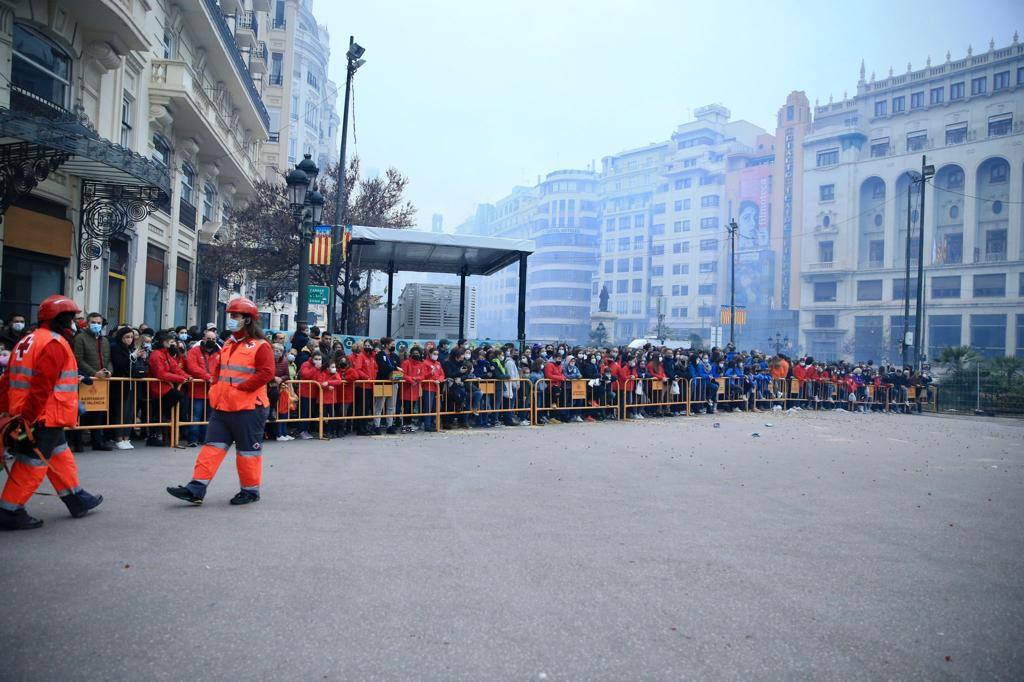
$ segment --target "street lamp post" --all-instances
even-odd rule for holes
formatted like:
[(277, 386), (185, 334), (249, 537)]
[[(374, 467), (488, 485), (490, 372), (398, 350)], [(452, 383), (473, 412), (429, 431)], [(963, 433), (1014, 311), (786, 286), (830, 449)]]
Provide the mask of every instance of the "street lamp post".
[(730, 344), (735, 344), (735, 286), (735, 239), (738, 228), (736, 221), (732, 219), (727, 227), (730, 237), (730, 276), (731, 280), (730, 293)]
[[(355, 73), (366, 61), (360, 58), (366, 50), (354, 42), (354, 36), (350, 36), (350, 46), (346, 55), (347, 65), (337, 183), (335, 202), (335, 223), (332, 236), (333, 244), (330, 270), (329, 311), (327, 326), (329, 331), (335, 331), (336, 315), (336, 292), (343, 249), (343, 233), (347, 220), (347, 189), (345, 183), (347, 132), (352, 78)], [(346, 258), (342, 321), (341, 330), (347, 334), (350, 299), (349, 293), (350, 281), (349, 264)]]
[(917, 272), (918, 276), (916, 308), (915, 315), (914, 354), (914, 368), (919, 372), (924, 355), (922, 345), (924, 322), (923, 318), (924, 312), (924, 274), (923, 270), (925, 231), (925, 198), (927, 181), (935, 175), (935, 166), (926, 164), (926, 158), (923, 154), (920, 181), (920, 193), (919, 197), (920, 205), (919, 214), (920, 230), (919, 235)]
[(780, 332), (777, 332), (774, 337), (774, 341), (770, 335), (767, 341), (769, 346), (774, 345), (775, 347), (776, 355), (780, 354), (782, 346), (785, 345), (788, 349), (789, 343), (788, 335), (784, 337)]
[(286, 177), (290, 205), (300, 238), (300, 252), (298, 286), (298, 301), (296, 322), (308, 322), (308, 305), (309, 255), (312, 238), (312, 227), (321, 220), (324, 198), (313, 184), (320, 170), (311, 159), (311, 155), (306, 154), (303, 159)]

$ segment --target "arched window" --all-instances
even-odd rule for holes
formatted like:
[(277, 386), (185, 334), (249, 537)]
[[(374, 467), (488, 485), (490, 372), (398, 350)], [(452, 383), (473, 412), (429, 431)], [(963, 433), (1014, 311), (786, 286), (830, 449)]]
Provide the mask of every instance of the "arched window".
[(196, 175), (195, 171), (189, 163), (183, 161), (182, 166), (182, 192), (181, 196), (182, 200), (195, 207), (194, 195), (195, 193), (195, 187)]
[(47, 104), (66, 109), (70, 98), (71, 78), (71, 57), (50, 40), (34, 30), (21, 24), (15, 24), (13, 28), (13, 47), (11, 72), (12, 98), (12, 109), (19, 110), (38, 111), (40, 107), (49, 108), (52, 115), (52, 109)]
[(216, 202), (216, 188), (210, 183), (204, 183), (203, 192), (203, 209), (202, 216), (203, 222), (211, 221), (214, 217)]
[(153, 159), (164, 166), (169, 168), (171, 161), (171, 148), (169, 143), (163, 136), (158, 133), (154, 133), (152, 141), (153, 147)]

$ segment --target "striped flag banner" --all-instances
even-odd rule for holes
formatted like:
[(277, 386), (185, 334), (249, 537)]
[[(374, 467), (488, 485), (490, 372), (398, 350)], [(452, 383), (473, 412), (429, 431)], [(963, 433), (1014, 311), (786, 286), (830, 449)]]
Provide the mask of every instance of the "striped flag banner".
[(341, 254), (340, 262), (346, 262), (348, 255), (348, 249), (351, 236), (352, 225), (350, 224), (345, 226), (342, 233)]
[(311, 265), (319, 265), (321, 266), (330, 264), (331, 234), (332, 228), (328, 225), (321, 225), (314, 228), (314, 234), (310, 249), (309, 261)]

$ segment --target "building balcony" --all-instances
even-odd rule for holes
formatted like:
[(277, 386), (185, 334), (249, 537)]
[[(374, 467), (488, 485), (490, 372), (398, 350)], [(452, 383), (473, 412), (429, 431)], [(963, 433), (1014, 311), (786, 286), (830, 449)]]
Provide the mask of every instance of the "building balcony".
[(256, 162), (258, 145), (245, 140), (239, 115), (233, 110), (224, 92), (200, 80), (186, 62), (173, 60), (153, 60), (150, 84), (150, 104), (155, 105), (170, 105), (173, 115), (175, 132), (180, 136), (193, 138), (198, 142), (200, 161), (205, 157), (220, 164), (222, 178), (237, 178), (240, 186), (250, 187), (259, 175)]
[(283, 85), (283, 74), (279, 73), (271, 73), (268, 77), (268, 84), (271, 86), (279, 87)]
[(280, 18), (274, 17), (271, 21), (271, 28), (274, 30), (286, 30), (287, 23), (285, 18)]
[(252, 74), (263, 74), (267, 72), (268, 68), (269, 52), (267, 46), (263, 41), (259, 41), (256, 47), (250, 52), (249, 67)]
[(823, 262), (813, 263), (808, 264), (808, 270), (815, 271), (832, 270), (835, 264), (832, 260), (827, 262)]
[[(264, 140), (269, 129), (269, 115), (261, 97), (254, 84), (252, 75), (240, 50), (235, 34), (222, 14), (216, 0), (203, 0), (193, 3), (184, 3), (180, 5), (183, 19), (192, 35), (196, 46), (205, 50), (207, 57), (207, 73), (211, 82), (223, 81), (223, 90), (227, 92), (234, 107), (238, 108), (239, 121), (237, 127), (240, 131), (248, 130), (258, 140)], [(248, 13), (236, 15), (236, 21), (250, 21), (255, 27), (255, 14)], [(256, 47), (256, 34), (253, 29), (251, 47)]]
[(975, 263), (984, 263), (1003, 262), (1007, 260), (1007, 253), (1004, 249), (1000, 251), (988, 251), (984, 253), (977, 252), (975, 258)]
[(255, 49), (258, 43), (258, 22), (255, 13), (251, 11), (244, 11), (235, 14), (235, 36), (240, 48), (245, 49)]
[(145, 4), (126, 0), (96, 0), (95, 2), (79, 3), (88, 7), (77, 7), (75, 3), (70, 3), (77, 29), (81, 34), (85, 45), (97, 40), (107, 43), (119, 54), (135, 51), (140, 52), (150, 49), (150, 40), (145, 30), (147, 15)]

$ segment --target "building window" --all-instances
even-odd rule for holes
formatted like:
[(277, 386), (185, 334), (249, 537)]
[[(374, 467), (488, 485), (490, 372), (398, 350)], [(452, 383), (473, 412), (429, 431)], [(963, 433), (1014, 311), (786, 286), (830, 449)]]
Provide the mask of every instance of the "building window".
[(824, 263), (832, 263), (834, 256), (834, 245), (832, 241), (823, 241), (819, 243), (819, 262)]
[(701, 229), (714, 229), (718, 228), (719, 224), (718, 217), (708, 217), (700, 219), (700, 225)]
[(882, 291), (883, 287), (882, 280), (861, 280), (857, 282), (857, 301), (880, 301), (882, 298)]
[(194, 169), (187, 163), (183, 163), (181, 168), (182, 172), (182, 200), (192, 205), (196, 204), (193, 198), (196, 175)]
[(633, 249), (638, 250), (643, 249), (644, 245), (644, 238), (641, 234), (634, 237)]
[(905, 111), (905, 96), (899, 96), (893, 98), (892, 103), (892, 113), (900, 113)]
[[(71, 79), (71, 59), (67, 54), (53, 43), (31, 29), (16, 23), (13, 28), (13, 47), (10, 84), (18, 90), (12, 93), (11, 109), (20, 109), (22, 100), (39, 98), (62, 108), (67, 108)], [(32, 106), (32, 102), (26, 102), (24, 106)]]
[(890, 143), (889, 138), (881, 138), (872, 141), (870, 148), (870, 155), (874, 158), (883, 157), (889, 154), (890, 148)]
[(701, 251), (713, 251), (718, 249), (719, 243), (717, 239), (701, 239), (699, 246)]
[(642, 293), (642, 279), (632, 279), (632, 293)]
[(701, 208), (715, 207), (719, 206), (719, 196), (715, 195), (707, 195), (701, 197)]
[(813, 298), (814, 302), (835, 302), (837, 299), (837, 283), (834, 281), (827, 281), (825, 282), (815, 282), (814, 287)]
[(129, 95), (125, 94), (122, 100), (122, 110), (121, 121), (120, 142), (121, 146), (127, 149), (131, 148), (132, 121), (133, 119), (133, 102)]
[(672, 296), (688, 296), (688, 285), (672, 285)]
[(184, 258), (178, 258), (177, 265), (175, 283), (174, 322), (174, 326), (187, 325), (188, 296), (191, 274), (191, 262)]
[(628, 216), (624, 216), (619, 218), (619, 229), (628, 229), (630, 226), (630, 221)]
[[(892, 280), (892, 300), (902, 300), (905, 298), (906, 284), (906, 279), (902, 277)], [(910, 296), (912, 299), (916, 299), (917, 286), (917, 277), (910, 279)]]
[(966, 142), (968, 127), (966, 122), (947, 126), (945, 145), (961, 144)]
[(205, 183), (203, 189), (203, 202), (202, 219), (204, 223), (214, 220), (214, 215), (216, 203), (216, 189), (211, 183)]
[(630, 248), (630, 240), (628, 237), (618, 238), (618, 251), (628, 251)]
[(629, 258), (619, 258), (617, 261), (617, 271), (621, 273), (629, 271)]
[(664, 244), (658, 244), (656, 245), (652, 245), (650, 252), (652, 256), (659, 256), (664, 255), (664, 248), (665, 250)]
[(717, 287), (715, 283), (711, 283), (709, 284), (700, 284), (698, 288), (698, 295), (715, 295)]
[(307, 84), (319, 93), (319, 87), (317, 78), (312, 71), (307, 71)]
[(924, 106), (924, 92), (912, 93), (910, 97), (910, 105), (911, 109), (915, 109), (920, 108)]
[(170, 31), (165, 29), (163, 32), (163, 59), (174, 59), (174, 48), (175, 42), (173, 33)]
[(1004, 273), (999, 274), (984, 274), (974, 275), (973, 287), (974, 289), (974, 297), (1005, 297), (1005, 283), (1006, 277)]
[(886, 116), (887, 112), (887, 102), (884, 100), (880, 101), (876, 101), (874, 105), (874, 117), (882, 117)]
[(152, 156), (153, 160), (161, 164), (166, 167), (170, 167), (171, 157), (171, 152), (169, 144), (165, 138), (159, 134), (154, 134), (152, 141), (154, 151)]
[[(674, 264), (672, 269), (673, 275), (689, 275), (689, 264)], [(685, 296), (686, 287), (684, 286), (683, 288)]]
[(674, 203), (674, 210), (677, 211), (681, 211), (682, 209), (682, 200), (676, 200)]
[(975, 315), (971, 314), (970, 319), (970, 345), (984, 357), (1000, 357), (1005, 355), (1006, 325), (1006, 315), (993, 315), (989, 314)]
[(699, 273), (712, 273), (717, 272), (717, 261), (704, 261), (699, 264)]
[(971, 80), (971, 94), (972, 96), (984, 94), (987, 88), (987, 78), (983, 76)]
[(833, 314), (816, 314), (814, 317), (814, 328), (835, 328), (836, 324), (836, 316)]
[(958, 83), (954, 83), (950, 85), (950, 100), (956, 100), (963, 99), (965, 94), (965, 85), (963, 81)]
[(819, 198), (821, 202), (832, 201), (835, 199), (835, 184), (819, 185)]
[(1009, 71), (1005, 71), (994, 74), (993, 79), (993, 91), (997, 91), (1007, 89), (1010, 84), (1010, 75)]
[(604, 272), (607, 274), (613, 273), (615, 264), (613, 260), (606, 260), (604, 266)]
[(639, 228), (644, 226), (644, 214), (638, 214), (634, 216), (634, 227)]
[(1017, 85), (1024, 85), (1024, 67), (1018, 67), (1017, 72)]
[(671, 311), (671, 316), (674, 318), (687, 318), (687, 307), (673, 307)]
[(615, 249), (614, 246), (615, 242), (613, 239), (605, 240), (605, 253), (613, 253)]
[(652, 266), (651, 271), (651, 277), (660, 277), (664, 275), (664, 267), (660, 265), (656, 266)]
[(918, 131), (907, 134), (907, 151), (910, 152), (925, 150), (927, 139), (926, 131)]
[(629, 293), (628, 292), (629, 281), (625, 279), (621, 279), (616, 281), (616, 293), (621, 294)]
[(1006, 135), (1010, 133), (1012, 128), (1012, 113), (1007, 113), (989, 117), (988, 126), (988, 133), (989, 137), (1000, 136)]
[(679, 190), (683, 189), (683, 181), (681, 180), (676, 180), (674, 183), (674, 188), (675, 190)]
[(936, 299), (943, 298), (955, 299), (960, 298), (961, 284), (961, 280), (960, 276), (944, 276), (940, 277), (934, 277), (931, 279), (932, 291), (932, 298)]
[(930, 91), (930, 104), (934, 105), (944, 103), (944, 88), (939, 87), (937, 88), (932, 88)]
[(632, 260), (632, 271), (638, 272), (643, 270), (643, 257), (634, 257)]
[(839, 150), (837, 149), (819, 151), (817, 154), (817, 167), (822, 167), (838, 164)]
[(156, 328), (164, 327), (162, 318), (163, 306), (163, 291), (165, 283), (165, 251), (157, 246), (150, 244), (147, 249), (145, 276), (143, 321)]
[(998, 184), (1008, 182), (1009, 164), (1004, 162), (1002, 163), (996, 163), (991, 166), (990, 175), (990, 184)]
[(927, 339), (929, 357), (938, 357), (943, 348), (961, 346), (961, 327), (962, 323), (960, 315), (927, 315), (928, 329)]

